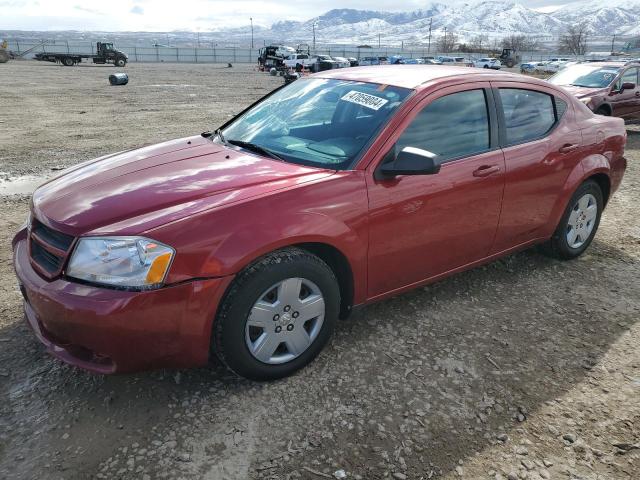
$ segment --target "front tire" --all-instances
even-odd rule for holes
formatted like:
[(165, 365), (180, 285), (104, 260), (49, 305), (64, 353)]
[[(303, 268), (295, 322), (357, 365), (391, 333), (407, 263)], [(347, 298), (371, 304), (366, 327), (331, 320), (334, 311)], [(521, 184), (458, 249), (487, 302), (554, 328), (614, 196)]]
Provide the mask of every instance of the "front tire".
[(63, 58), (62, 62), (64, 66), (74, 66), (75, 62), (73, 58), (69, 57), (64, 57), (66, 58)]
[(227, 367), (238, 375), (255, 380), (271, 380), (288, 376), (311, 362), (319, 353), (329, 340), (338, 317), (340, 305), (340, 293), (336, 277), (328, 265), (318, 257), (298, 248), (288, 248), (268, 254), (238, 274), (223, 301), (214, 324), (213, 343), (216, 354)]
[(584, 253), (591, 243), (595, 235), (599, 225), (604, 203), (602, 192), (598, 184), (592, 180), (588, 180), (579, 187), (571, 198), (554, 234), (545, 246), (544, 251), (551, 256), (564, 260), (574, 259)]
[(126, 64), (126, 60), (123, 58), (119, 58), (115, 61), (115, 65), (118, 67), (124, 67)]
[(606, 116), (610, 116), (611, 114), (608, 108), (604, 107), (599, 107), (594, 113), (598, 115)]

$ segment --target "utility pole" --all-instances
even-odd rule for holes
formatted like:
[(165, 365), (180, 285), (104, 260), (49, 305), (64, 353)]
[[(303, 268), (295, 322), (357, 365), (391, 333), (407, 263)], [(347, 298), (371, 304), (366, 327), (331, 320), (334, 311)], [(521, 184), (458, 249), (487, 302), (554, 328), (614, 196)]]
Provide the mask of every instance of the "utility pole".
[(201, 32), (197, 31), (197, 47), (200, 48), (200, 33)]
[(251, 27), (251, 49), (254, 49), (254, 36), (253, 21), (252, 17), (250, 17)]
[(428, 45), (428, 49), (427, 53), (429, 54), (430, 52), (430, 48), (432, 32), (432, 18), (430, 18), (429, 26)]
[(382, 47), (381, 46), (381, 35), (379, 32), (378, 37), (378, 48)]
[(316, 25), (317, 22), (314, 21), (312, 25), (313, 29), (313, 52), (315, 55), (316, 47), (316, 35), (315, 31)]
[(445, 53), (448, 53), (448, 49), (447, 34), (447, 28), (445, 25), (444, 29), (443, 44), (443, 48), (445, 51)]
[(615, 50), (615, 41), (616, 35), (614, 32), (611, 45), (611, 53), (613, 54)]

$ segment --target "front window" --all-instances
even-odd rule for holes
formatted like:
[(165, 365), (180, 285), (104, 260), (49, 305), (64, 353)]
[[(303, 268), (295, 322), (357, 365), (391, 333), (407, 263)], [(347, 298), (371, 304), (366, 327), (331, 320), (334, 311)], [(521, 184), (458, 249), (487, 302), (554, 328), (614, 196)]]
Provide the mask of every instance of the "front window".
[(625, 71), (616, 84), (616, 90), (621, 90), (622, 84), (627, 83), (632, 83), (638, 86), (638, 74), (639, 68), (630, 68)]
[[(364, 149), (413, 90), (383, 85), (342, 80), (309, 78), (298, 80), (268, 97), (228, 124), (223, 130), (224, 141), (233, 144), (248, 143), (268, 151), (289, 162), (333, 169), (347, 169), (353, 165)], [(216, 141), (223, 141), (218, 136)]]
[(414, 147), (426, 150), (436, 155), (440, 162), (473, 155), (486, 151), (490, 148), (489, 119), (485, 94), (483, 90), (479, 89), (455, 93), (438, 98), (425, 107), (412, 121), (395, 144), (395, 156), (405, 147)]
[(569, 85), (581, 87), (596, 88), (604, 88), (610, 85), (618, 75), (620, 68), (616, 67), (599, 67), (591, 65), (575, 65), (559, 72), (548, 79), (548, 81), (556, 85), (565, 86)]

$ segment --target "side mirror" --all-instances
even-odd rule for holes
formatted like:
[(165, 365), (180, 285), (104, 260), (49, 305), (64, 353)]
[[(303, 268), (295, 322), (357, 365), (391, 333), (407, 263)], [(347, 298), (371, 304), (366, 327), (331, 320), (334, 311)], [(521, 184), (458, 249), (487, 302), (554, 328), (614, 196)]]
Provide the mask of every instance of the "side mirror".
[(440, 171), (441, 164), (437, 159), (438, 155), (429, 151), (414, 147), (404, 147), (393, 161), (382, 165), (380, 171), (384, 177), (392, 177), (400, 175), (426, 175), (435, 174)]
[(626, 82), (624, 83), (623, 83), (620, 89), (621, 92), (625, 90), (633, 90), (636, 88), (636, 84), (632, 82)]

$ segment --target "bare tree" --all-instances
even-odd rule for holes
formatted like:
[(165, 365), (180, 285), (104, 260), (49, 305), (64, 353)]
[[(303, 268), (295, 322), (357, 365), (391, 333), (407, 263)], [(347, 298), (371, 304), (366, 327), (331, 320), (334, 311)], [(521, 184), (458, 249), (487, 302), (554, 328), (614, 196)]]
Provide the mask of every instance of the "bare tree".
[(452, 32), (447, 32), (437, 40), (437, 47), (438, 51), (445, 53), (452, 52), (455, 48), (458, 42), (457, 36)]
[(489, 36), (485, 34), (479, 34), (471, 39), (468, 46), (471, 51), (483, 52), (483, 51), (488, 49), (490, 45), (489, 44)]
[(559, 50), (564, 53), (569, 53), (575, 55), (583, 55), (586, 53), (588, 28), (585, 22), (569, 26), (565, 33), (559, 38)]
[(524, 35), (510, 35), (502, 39), (501, 44), (502, 48), (509, 48), (516, 51), (532, 51), (537, 49), (538, 45), (538, 39), (535, 37), (531, 37)]

